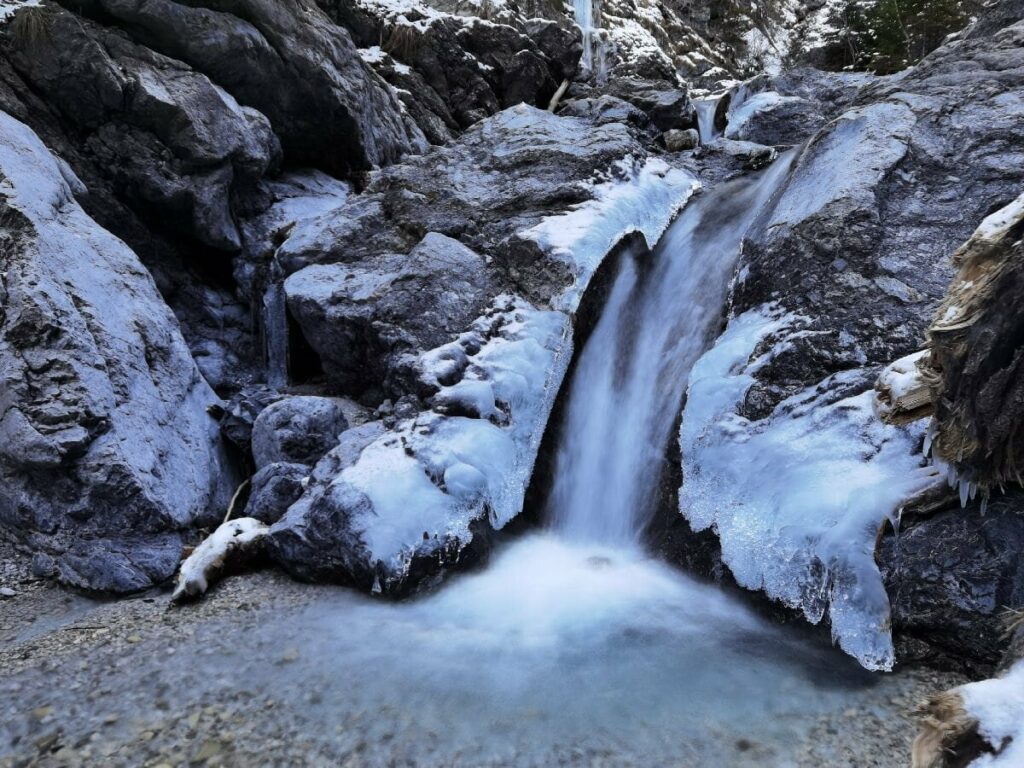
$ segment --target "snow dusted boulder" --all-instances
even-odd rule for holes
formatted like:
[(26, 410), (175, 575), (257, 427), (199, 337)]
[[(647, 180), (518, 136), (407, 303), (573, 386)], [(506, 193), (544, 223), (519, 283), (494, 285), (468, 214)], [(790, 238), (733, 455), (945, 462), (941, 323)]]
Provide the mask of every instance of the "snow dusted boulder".
[(87, 217), (71, 195), (81, 185), (64, 163), (54, 158), (27, 127), (0, 112), (0, 232), (5, 246), (0, 251), (0, 372), (0, 523), (15, 540), (36, 553), (36, 569), (79, 588), (119, 592), (142, 589), (171, 577), (182, 552), (181, 530), (213, 521), (222, 511), (236, 482), (220, 442), (217, 425), (206, 409), (218, 400), (199, 373), (180, 334), (176, 320), (158, 294), (152, 280), (130, 249)]
[(778, 75), (759, 75), (734, 87), (719, 100), (716, 112), (716, 121), (724, 131), (725, 138), (776, 146), (797, 144), (806, 140), (849, 107), (860, 90), (874, 80), (874, 76), (866, 73), (849, 73), (827, 72), (806, 68), (798, 68)]
[[(327, 455), (314, 470), (307, 492), (271, 530), (271, 554), (283, 567), (301, 578), (340, 581), (378, 592), (400, 595), (424, 585), (450, 568), (464, 566), (486, 553), (489, 530), (501, 528), (520, 511), (547, 417), (571, 354), (570, 319), (561, 312), (537, 310), (518, 298), (502, 297), (456, 342), (467, 359), (465, 367), (454, 382), (443, 349), (421, 356), (420, 367), (428, 384), (437, 384), (439, 368), (443, 380), (451, 381), (440, 392), (462, 391), (437, 401), (437, 407), (375, 435), (374, 427), (363, 428), (355, 435), (343, 435), (338, 450)], [(475, 411), (452, 412), (441, 405), (461, 396), (479, 403)]]
[(348, 425), (340, 399), (312, 396), (292, 396), (277, 401), (263, 410), (255, 420), (252, 437), (252, 452), (256, 468), (261, 469), (269, 464), (282, 462), (313, 465), (331, 448), (337, 443), (338, 436), (347, 429)]
[(8, 35), (5, 48), (11, 64), (39, 96), (83, 137), (84, 152), (120, 196), (145, 213), (157, 207), (163, 226), (180, 227), (201, 242), (218, 249), (237, 250), (241, 243), (230, 205), (231, 198), (250, 188), (276, 164), (281, 150), (265, 116), (241, 105), (208, 79), (185, 65), (134, 44), (120, 35), (62, 9), (49, 5), (25, 11), (38, 16), (43, 33), (31, 40)]
[(407, 256), (390, 254), (352, 264), (311, 265), (287, 278), (284, 286), (289, 308), (322, 362), (326, 374), (345, 391), (358, 392), (376, 384), (393, 373), (405, 355), (445, 343), (469, 324), (489, 299), (490, 281), (484, 258), (452, 238), (430, 232)]
[(141, 3), (131, 0), (65, 0), (68, 7), (121, 28), (141, 44), (193, 66), (242, 103), (266, 115), (281, 140), (287, 161), (292, 165), (315, 167), (340, 176), (397, 161), (403, 154), (425, 147), (424, 135), (403, 115), (398, 99), (360, 57), (347, 31), (334, 23), (312, 3), (299, 0), (209, 0), (201, 4), (163, 0)]

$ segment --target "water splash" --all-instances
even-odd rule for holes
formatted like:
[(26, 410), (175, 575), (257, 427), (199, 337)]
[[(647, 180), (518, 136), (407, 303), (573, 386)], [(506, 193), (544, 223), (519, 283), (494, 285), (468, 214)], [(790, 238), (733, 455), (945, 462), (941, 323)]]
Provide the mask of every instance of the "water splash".
[(572, 540), (619, 546), (636, 544), (657, 500), (657, 489), (669, 440), (680, 409), (690, 367), (705, 349), (717, 324), (745, 232), (787, 174), (793, 154), (782, 157), (761, 176), (734, 181), (692, 201), (664, 237), (649, 260), (624, 259), (611, 291), (607, 306), (579, 358), (570, 387), (562, 441), (556, 455), (555, 479), (548, 509), (554, 529)]

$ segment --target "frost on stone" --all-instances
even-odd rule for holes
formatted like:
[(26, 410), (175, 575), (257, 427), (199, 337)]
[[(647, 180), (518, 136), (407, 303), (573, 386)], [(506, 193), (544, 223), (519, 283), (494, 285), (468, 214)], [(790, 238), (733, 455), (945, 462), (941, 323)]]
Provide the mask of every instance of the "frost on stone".
[(887, 366), (880, 373), (875, 385), (876, 394), (875, 407), (879, 417), (888, 422), (897, 423), (914, 420), (926, 414), (931, 405), (931, 394), (918, 366), (918, 362), (927, 359), (929, 350), (920, 350), (897, 360)]
[(565, 214), (549, 217), (520, 235), (534, 240), (555, 257), (563, 260), (575, 268), (575, 284), (556, 300), (556, 308), (571, 312), (575, 309), (590, 279), (608, 252), (625, 236), (633, 232), (642, 232), (650, 248), (656, 244), (675, 216), (700, 186), (699, 181), (689, 173), (672, 167), (659, 158), (653, 158), (636, 168), (629, 159), (622, 161), (622, 169), (627, 175), (627, 179), (610, 181), (595, 186), (593, 199), (580, 204)]
[(459, 340), (422, 355), (418, 365), (425, 382), (443, 384), (432, 402), (434, 409), (402, 423), (366, 446), (355, 462), (331, 479), (329, 484), (351, 488), (371, 503), (351, 508), (351, 529), (365, 546), (372, 562), (381, 562), (389, 579), (401, 579), (414, 556), (457, 540), (469, 543), (471, 522), (488, 516), (490, 525), (499, 530), (520, 512), (548, 416), (572, 353), (571, 328), (568, 316), (561, 312), (536, 310), (522, 298), (499, 296), (490, 312), (477, 320)]
[(212, 582), (219, 578), (230, 564), (252, 557), (261, 549), (270, 528), (255, 518), (238, 518), (224, 523), (198, 546), (180, 567), (175, 588), (171, 600), (180, 601), (198, 597), (206, 592)]
[(834, 640), (869, 669), (890, 669), (894, 661), (888, 601), (874, 558), (874, 544), (880, 524), (896, 515), (901, 502), (931, 486), (937, 477), (933, 469), (925, 467), (919, 449), (923, 425), (900, 427), (883, 424), (874, 413), (872, 391), (842, 397), (863, 377), (864, 371), (841, 372), (779, 403), (769, 416), (753, 421), (738, 414), (756, 372), (800, 332), (801, 318), (784, 315), (768, 304), (733, 319), (717, 342), (693, 367), (680, 432), (684, 480), (680, 493), (680, 510), (698, 532), (713, 527), (720, 540), (724, 560), (740, 584), (801, 610), (812, 624), (829, 614)]
[(741, 86), (731, 101), (727, 116), (727, 125), (723, 135), (728, 139), (742, 139), (744, 129), (749, 121), (758, 113), (773, 110), (786, 103), (802, 103), (804, 99), (791, 96), (783, 96), (774, 91), (763, 91), (751, 95), (746, 92), (745, 86)]
[(970, 764), (971, 768), (1015, 768), (1024, 765), (1024, 661), (1019, 661), (1001, 677), (968, 684), (957, 689), (962, 699), (966, 712), (978, 721), (978, 733), (998, 754), (984, 754)]

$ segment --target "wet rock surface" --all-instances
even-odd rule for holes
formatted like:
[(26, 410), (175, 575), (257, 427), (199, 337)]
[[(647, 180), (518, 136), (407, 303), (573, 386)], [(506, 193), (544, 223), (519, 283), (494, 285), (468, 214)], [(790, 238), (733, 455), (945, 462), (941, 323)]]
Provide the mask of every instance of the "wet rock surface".
[(1024, 564), (1019, 555), (1024, 538), (1024, 500), (1018, 490), (991, 498), (984, 513), (976, 501), (963, 509), (953, 499), (941, 510), (923, 519), (905, 518), (898, 534), (889, 533), (882, 541), (877, 554), (891, 603), (894, 631), (903, 636), (905, 658), (933, 660), (937, 654), (943, 663), (964, 664), (973, 672), (990, 673), (1003, 654), (1007, 643), (1006, 628), (1007, 611), (1024, 607)]

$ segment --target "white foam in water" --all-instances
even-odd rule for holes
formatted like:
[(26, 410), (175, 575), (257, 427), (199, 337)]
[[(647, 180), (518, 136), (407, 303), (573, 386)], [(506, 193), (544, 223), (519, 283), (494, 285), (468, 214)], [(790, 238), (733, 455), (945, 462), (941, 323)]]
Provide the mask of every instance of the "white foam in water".
[(573, 539), (608, 544), (635, 544), (652, 509), (663, 461), (682, 399), (690, 366), (706, 348), (709, 336), (718, 320), (744, 232), (787, 174), (791, 155), (781, 158), (762, 175), (730, 183), (692, 201), (665, 235), (648, 263), (626, 258), (614, 283), (608, 303), (579, 358), (571, 384), (562, 441), (559, 446), (549, 512), (556, 530)]

